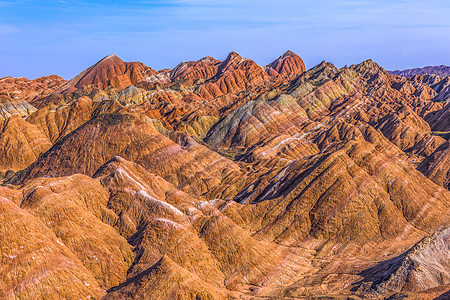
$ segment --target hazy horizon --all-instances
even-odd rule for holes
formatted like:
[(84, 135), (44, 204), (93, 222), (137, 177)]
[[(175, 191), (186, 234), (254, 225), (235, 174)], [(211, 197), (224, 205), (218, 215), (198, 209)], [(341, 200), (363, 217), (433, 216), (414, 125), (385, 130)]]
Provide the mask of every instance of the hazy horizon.
[(0, 77), (8, 76), (34, 78), (54, 74), (69, 79), (107, 55), (115, 54), (125, 61), (140, 61), (156, 70), (175, 67), (181, 61), (197, 60), (208, 55), (223, 61), (229, 52), (234, 51), (253, 60), (260, 65), (266, 65), (288, 50), (292, 50), (303, 59), (308, 69), (325, 60), (339, 67), (359, 63), (367, 59), (372, 59), (386, 69), (391, 70), (450, 64), (450, 40), (446, 37), (450, 30), (450, 4), (445, 1), (436, 1), (431, 5), (428, 1), (416, 0), (379, 1), (353, 0), (338, 1), (320, 0), (313, 3), (305, 1), (235, 1), (176, 0), (166, 1), (71, 1), (41, 1), (22, 0), (18, 1), (0, 1)]

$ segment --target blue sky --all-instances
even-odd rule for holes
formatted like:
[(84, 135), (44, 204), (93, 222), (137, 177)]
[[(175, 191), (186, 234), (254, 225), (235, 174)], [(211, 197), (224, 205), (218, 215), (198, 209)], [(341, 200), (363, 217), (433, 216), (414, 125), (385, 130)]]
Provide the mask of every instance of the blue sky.
[(43, 75), (58, 74), (68, 80), (106, 55), (116, 54), (126, 61), (140, 61), (155, 69), (172, 68), (182, 61), (196, 60), (207, 55), (223, 60), (230, 51), (234, 51), (263, 65), (267, 64), (289, 49), (300, 55), (309, 69), (323, 60), (332, 62), (339, 67), (356, 63), (371, 58), (387, 69), (400, 69), (430, 65), (450, 64), (450, 1), (400, 0), (346, 0), (342, 1), (320, 0), (301, 1), (287, 0), (217, 0), (126, 1), (108, 0), (100, 1), (66, 0), (54, 1), (46, 0), (36, 1), (28, 0), (0, 1), (0, 76), (24, 76), (32, 79)]

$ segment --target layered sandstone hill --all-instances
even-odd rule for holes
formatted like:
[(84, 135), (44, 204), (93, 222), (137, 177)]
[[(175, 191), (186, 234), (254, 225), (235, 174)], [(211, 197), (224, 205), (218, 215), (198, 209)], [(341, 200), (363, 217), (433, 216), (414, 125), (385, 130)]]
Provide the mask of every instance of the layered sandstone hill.
[(130, 85), (138, 83), (142, 81), (147, 77), (155, 74), (157, 72), (141, 63), (135, 62), (127, 63), (123, 62), (120, 58), (115, 55), (109, 55), (68, 82), (59, 90), (64, 91), (69, 91), (89, 85), (93, 85), (103, 89), (107, 86), (111, 86), (120, 89), (122, 89)]
[(418, 243), (413, 247), (401, 255), (388, 261), (384, 261), (365, 271), (362, 274), (365, 278), (357, 288), (361, 291), (368, 291), (381, 296), (385, 291), (406, 293), (411, 295), (412, 293), (435, 288), (434, 294), (438, 290), (436, 287), (443, 287), (442, 292), (450, 285), (450, 274), (448, 270), (450, 267), (450, 227), (448, 226), (443, 229), (438, 231), (431, 236), (425, 238)]
[(443, 77), (436, 75), (418, 75), (408, 78), (408, 81), (415, 85), (420, 84), (429, 86), (432, 90), (430, 95), (434, 96), (434, 100), (441, 102), (446, 101), (450, 96), (450, 76)]
[(407, 78), (392, 75), (371, 60), (339, 69), (326, 61), (306, 71), (303, 60), (290, 50), (265, 67), (232, 51), (223, 62), (210, 57), (178, 64), (175, 68), (157, 72), (141, 63), (125, 63), (115, 55), (106, 57), (68, 82), (53, 89), (51, 93), (42, 93), (40, 86), (14, 87), (20, 92), (36, 95), (32, 99), (13, 96), (9, 90), (3, 94), (0, 139), (0, 234), (3, 239), (0, 248), (0, 299), (36, 298), (173, 299), (262, 299), (327, 297), (331, 299), (399, 298), (428, 299), (447, 297), (450, 281), (448, 228), (450, 221), (448, 106), (445, 102), (448, 80), (444, 77), (425, 75)]
[(37, 98), (42, 98), (52, 93), (58, 89), (66, 83), (66, 80), (56, 75), (47, 76), (38, 78), (33, 80), (30, 80), (24, 77), (17, 78), (11, 77), (6, 77), (0, 78), (0, 94), (6, 93), (10, 97), (14, 99), (19, 99), (24, 100), (29, 102)]
[(36, 111), (36, 108), (26, 101), (21, 99), (15, 99), (10, 97), (6, 94), (0, 94), (0, 119), (4, 120), (7, 119), (13, 115), (26, 116), (30, 115), (32, 112)]
[(305, 72), (306, 71), (304, 63), (302, 59), (296, 54), (292, 51), (288, 50), (281, 56), (270, 64), (266, 66), (266, 71), (269, 75), (277, 74), (281, 74), (286, 75), (291, 78), (293, 78)]

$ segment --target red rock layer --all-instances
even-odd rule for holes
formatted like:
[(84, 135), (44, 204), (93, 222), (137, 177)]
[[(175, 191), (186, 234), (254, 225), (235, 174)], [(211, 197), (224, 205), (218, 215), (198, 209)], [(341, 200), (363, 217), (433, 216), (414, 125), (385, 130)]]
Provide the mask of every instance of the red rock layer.
[(141, 63), (134, 62), (128, 63), (123, 62), (122, 60), (115, 55), (111, 55), (106, 57), (91, 67), (81, 73), (61, 88), (60, 91), (69, 91), (89, 85), (93, 85), (102, 89), (107, 86), (111, 86), (119, 89), (123, 89), (131, 85), (144, 81), (146, 77), (156, 74), (157, 72)]
[[(281, 56), (270, 64), (266, 66), (268, 74), (272, 76), (278, 73), (279, 74), (286, 75), (291, 78), (295, 78), (296, 76), (301, 74), (305, 72), (306, 70), (303, 60), (296, 54), (292, 51), (288, 50)], [(272, 72), (275, 71), (276, 73)]]
[(0, 78), (0, 93), (7, 93), (11, 98), (24, 100), (29, 102), (33, 100), (33, 99), (42, 98), (52, 93), (58, 89), (66, 83), (66, 80), (56, 75), (47, 76), (38, 78), (33, 80), (29, 80), (23, 77), (18, 78), (10, 77), (6, 77)]
[(245, 90), (254, 89), (265, 84), (269, 77), (263, 70), (263, 69), (250, 59), (244, 59), (238, 54), (232, 51), (225, 60), (218, 67), (218, 71), (212, 81), (205, 84), (202, 88), (200, 94), (201, 98), (215, 98), (227, 93), (238, 93)]
[[(341, 69), (325, 62), (305, 72), (300, 58), (289, 51), (265, 68), (232, 52), (223, 63), (210, 58), (180, 64), (173, 70), (153, 71), (137, 63), (125, 63), (115, 57), (108, 57), (79, 75), (62, 95), (57, 93), (33, 101), (36, 111), (21, 114), (10, 108), (1, 124), (0, 175), (5, 178), (0, 193), (4, 209), (0, 232), (3, 237), (0, 296), (48, 298), (55, 297), (77, 298), (91, 296), (115, 299), (144, 297), (201, 299), (307, 297), (394, 297), (415, 294), (428, 298), (440, 296), (449, 285), (446, 242), (450, 217), (450, 193), (448, 189), (448, 143), (445, 133), (432, 132), (436, 128), (445, 128), (446, 107), (435, 98), (446, 88), (443, 79), (418, 77), (408, 79), (391, 75), (371, 60)], [(11, 107), (13, 99), (7, 98), (4, 107)], [(35, 252), (44, 255), (42, 260), (36, 259)]]
[(172, 81), (177, 80), (196, 80), (200, 79), (207, 80), (213, 77), (217, 72), (220, 61), (219, 61), (209, 56), (196, 61), (184, 62), (175, 67), (170, 73), (170, 78)]
[[(178, 187), (197, 195), (204, 193), (221, 183), (222, 178), (229, 176), (239, 176), (240, 170), (233, 162), (225, 160), (219, 155), (207, 149), (188, 137), (179, 137), (179, 145), (157, 131), (152, 122), (141, 120), (130, 115), (116, 114), (101, 114), (86, 123), (59, 141), (47, 152), (28, 168), (24, 175), (28, 179), (44, 176), (56, 177), (79, 173), (91, 176), (104, 163), (118, 154), (129, 160), (137, 162), (173, 183)], [(66, 163), (72, 161), (70, 165)]]

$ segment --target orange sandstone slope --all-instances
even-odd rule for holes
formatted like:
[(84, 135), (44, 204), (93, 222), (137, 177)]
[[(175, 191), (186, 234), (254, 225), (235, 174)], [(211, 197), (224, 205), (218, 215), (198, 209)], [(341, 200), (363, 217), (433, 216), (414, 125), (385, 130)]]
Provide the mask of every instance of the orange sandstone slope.
[(446, 91), (446, 79), (422, 76), (407, 78), (391, 75), (371, 60), (340, 69), (325, 61), (307, 71), (301, 58), (292, 51), (288, 51), (264, 68), (232, 51), (223, 62), (210, 57), (181, 63), (171, 70), (155, 71), (141, 63), (126, 63), (114, 55), (106, 57), (70, 81), (43, 89), (43, 85), (6, 85), (1, 104), (0, 173), (3, 183), (0, 187), (0, 233), (2, 237), (0, 269), (0, 296), (7, 299), (40, 298), (169, 299), (302, 298), (327, 297), (331, 299), (392, 297), (430, 299), (447, 295), (450, 284), (448, 257), (450, 206), (447, 121), (448, 105), (442, 102)]

